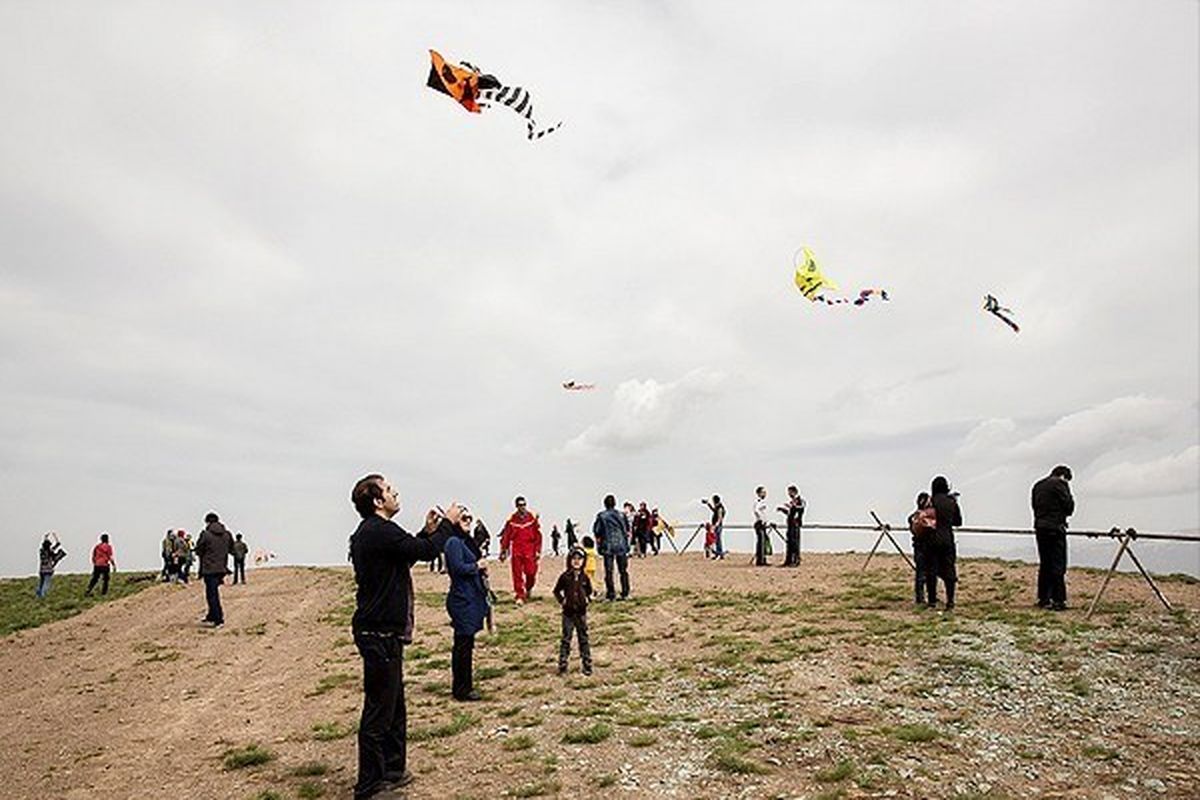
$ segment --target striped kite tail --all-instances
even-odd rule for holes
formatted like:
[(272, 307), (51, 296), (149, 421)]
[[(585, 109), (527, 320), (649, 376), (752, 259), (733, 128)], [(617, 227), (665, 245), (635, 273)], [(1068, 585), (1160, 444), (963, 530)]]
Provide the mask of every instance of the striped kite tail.
[(539, 129), (533, 117), (533, 105), (530, 93), (522, 87), (514, 87), (502, 86), (498, 89), (491, 89), (481, 92), (480, 98), (491, 103), (503, 105), (525, 118), (527, 126), (527, 139), (532, 140), (540, 139), (561, 127), (562, 121), (550, 126)]

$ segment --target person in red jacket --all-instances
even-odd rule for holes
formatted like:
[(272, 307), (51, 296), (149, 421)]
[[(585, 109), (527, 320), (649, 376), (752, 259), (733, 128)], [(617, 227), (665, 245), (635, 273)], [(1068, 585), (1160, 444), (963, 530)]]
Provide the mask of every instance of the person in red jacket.
[(502, 561), (511, 556), (511, 567), (514, 591), (517, 605), (523, 605), (534, 586), (542, 547), (542, 538), (538, 517), (527, 509), (525, 498), (518, 496), (515, 500), (516, 510), (507, 521), (502, 531), (500, 544), (501, 548), (500, 557)]
[(107, 533), (102, 533), (98, 544), (93, 549), (92, 554), (93, 572), (87, 588), (84, 594), (90, 596), (97, 583), (102, 580), (101, 594), (106, 595), (109, 589), (110, 573), (115, 567), (114, 553)]

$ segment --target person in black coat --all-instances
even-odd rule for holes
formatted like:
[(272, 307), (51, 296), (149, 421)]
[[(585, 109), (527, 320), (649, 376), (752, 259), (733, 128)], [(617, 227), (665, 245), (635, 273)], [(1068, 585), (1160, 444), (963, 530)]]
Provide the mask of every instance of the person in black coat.
[(406, 720), (403, 674), (403, 645), (412, 643), (414, 594), (410, 569), (416, 561), (432, 561), (441, 553), (455, 526), (461, 527), (462, 508), (453, 503), (443, 517), (431, 509), (426, 519), (426, 536), (415, 537), (390, 520), (401, 510), (398, 494), (382, 475), (373, 474), (360, 479), (352, 489), (351, 500), (362, 520), (349, 541), (357, 588), (352, 627), (355, 643), (363, 660), (364, 703), (358, 734), (358, 775), (354, 790), (355, 800), (364, 800), (391, 788), (407, 785), (413, 778), (407, 769)]
[(1073, 476), (1070, 468), (1063, 464), (1053, 468), (1050, 474), (1033, 484), (1031, 495), (1031, 501), (1039, 559), (1039, 568), (1037, 584), (1037, 606), (1054, 610), (1066, 610), (1065, 574), (1067, 567), (1067, 519), (1074, 511), (1074, 501), (1068, 485)]
[(931, 483), (931, 503), (935, 511), (937, 522), (927, 552), (927, 594), (930, 607), (936, 606), (936, 596), (937, 578), (941, 578), (945, 587), (945, 608), (950, 611), (954, 608), (957, 579), (956, 564), (956, 547), (953, 528), (963, 524), (962, 516), (956, 494), (951, 494), (948, 481), (944, 476), (936, 476)]

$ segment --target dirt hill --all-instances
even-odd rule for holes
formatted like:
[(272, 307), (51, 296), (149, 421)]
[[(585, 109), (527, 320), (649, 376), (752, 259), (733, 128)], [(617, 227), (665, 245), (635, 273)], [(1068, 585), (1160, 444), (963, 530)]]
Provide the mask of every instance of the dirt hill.
[[(636, 600), (594, 606), (591, 617), (596, 676), (555, 676), (558, 610), (545, 593), (559, 562), (545, 559), (538, 600), (520, 609), (504, 594), (495, 635), (479, 637), (475, 670), (486, 701), (462, 706), (448, 700), (450, 635), (442, 605), (446, 579), (418, 567), (417, 640), (406, 656), (414, 798), (515, 796), (733, 797), (1188, 798), (1200, 797), (1200, 586), (1182, 580), (1163, 584), (1178, 612), (1166, 614), (1135, 575), (1116, 578), (1099, 615), (1084, 623), (1082, 609), (1055, 614), (1032, 608), (1033, 566), (984, 560), (963, 562), (960, 607), (952, 616), (912, 608), (908, 568), (897, 557), (878, 559), (860, 575), (861, 555), (809, 555), (799, 570), (749, 568), (742, 557), (712, 564), (697, 556), (663, 556), (632, 563)], [(348, 798), (354, 775), (354, 728), (360, 706), (359, 663), (347, 630), (353, 586), (347, 570), (275, 568), (252, 572), (249, 585), (223, 589), (228, 625), (217, 632), (202, 628), (203, 588), (157, 586), (74, 617), (0, 640), (0, 672), (7, 690), (0, 721), (0, 798)], [(1071, 572), (1072, 601), (1081, 609), (1100, 582), (1098, 572)]]

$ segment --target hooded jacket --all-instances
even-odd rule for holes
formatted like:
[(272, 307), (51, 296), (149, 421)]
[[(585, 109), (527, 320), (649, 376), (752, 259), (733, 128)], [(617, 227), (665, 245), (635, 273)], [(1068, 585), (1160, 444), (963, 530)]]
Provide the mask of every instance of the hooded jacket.
[(949, 545), (954, 543), (953, 528), (963, 525), (963, 518), (956, 497), (948, 493), (937, 493), (932, 496), (931, 501), (932, 506), (936, 513), (936, 527), (933, 533), (932, 541), (939, 545)]
[(1056, 476), (1048, 476), (1034, 483), (1031, 493), (1031, 503), (1034, 516), (1034, 526), (1036, 530), (1063, 532), (1067, 530), (1067, 519), (1074, 511), (1074, 502), (1068, 482)]
[(204, 530), (200, 534), (193, 550), (200, 560), (200, 575), (228, 574), (228, 560), (233, 544), (233, 537), (220, 521), (207, 523)]
[(561, 605), (563, 614), (567, 616), (579, 616), (585, 614), (592, 591), (592, 584), (582, 569), (576, 570), (569, 568), (560, 575), (553, 591), (555, 597)]
[(508, 552), (515, 556), (530, 557), (539, 555), (542, 549), (542, 537), (538, 518), (527, 510), (518, 510), (511, 515), (503, 529), (500, 542), (501, 552)]

